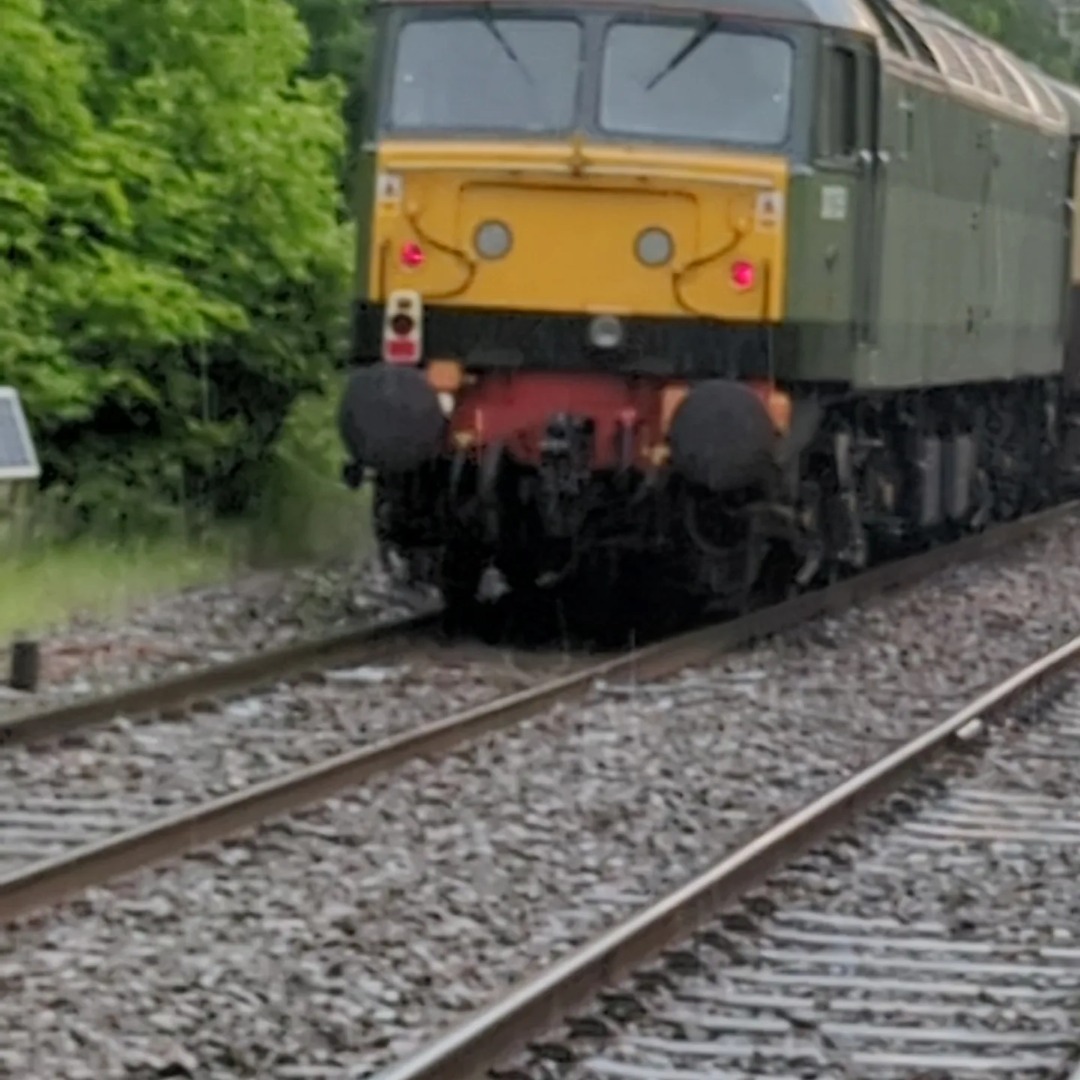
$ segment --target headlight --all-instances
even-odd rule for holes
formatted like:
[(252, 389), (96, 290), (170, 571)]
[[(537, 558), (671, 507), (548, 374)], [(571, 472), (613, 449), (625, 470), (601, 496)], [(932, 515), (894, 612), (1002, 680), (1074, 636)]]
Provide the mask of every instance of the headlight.
[(647, 266), (654, 267), (663, 265), (671, 259), (674, 251), (674, 243), (669, 233), (662, 229), (653, 227), (643, 230), (638, 236), (635, 243), (635, 253), (639, 261)]
[(611, 315), (598, 315), (591, 320), (588, 330), (589, 340), (593, 347), (606, 350), (618, 348), (622, 344), (624, 336), (624, 329), (622, 321), (618, 317)]
[(483, 223), (477, 227), (474, 236), (474, 245), (476, 250), (481, 257), (491, 260), (502, 258), (510, 251), (512, 244), (512, 235), (508, 227), (501, 222), (492, 220)]

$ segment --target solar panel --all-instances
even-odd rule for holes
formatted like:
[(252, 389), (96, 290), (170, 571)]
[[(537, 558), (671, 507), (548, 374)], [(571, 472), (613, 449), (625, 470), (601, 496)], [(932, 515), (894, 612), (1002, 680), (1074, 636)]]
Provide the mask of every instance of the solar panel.
[(40, 465), (18, 393), (14, 388), (0, 386), (0, 481), (35, 480), (40, 476)]

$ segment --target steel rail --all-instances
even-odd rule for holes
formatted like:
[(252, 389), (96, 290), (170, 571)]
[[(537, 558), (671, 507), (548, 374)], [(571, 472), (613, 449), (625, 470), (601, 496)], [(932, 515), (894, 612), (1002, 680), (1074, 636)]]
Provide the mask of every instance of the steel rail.
[(29, 711), (0, 720), (0, 748), (63, 736), (123, 716), (129, 719), (140, 719), (159, 712), (179, 710), (205, 699), (226, 696), (258, 688), (316, 668), (326, 668), (387, 647), (398, 637), (411, 637), (434, 626), (440, 612), (432, 608), (402, 619), (351, 629), (318, 638), (297, 641), (223, 663), (127, 686), (103, 695), (74, 700)]
[(910, 585), (947, 566), (998, 550), (1075, 511), (1080, 503), (1071, 503), (905, 559), (897, 560), (838, 583), (729, 621), (710, 625), (583, 668), (575, 672), (364, 747), (341, 754), (180, 813), (32, 865), (0, 880), (0, 925), (40, 908), (51, 906), (88, 887), (220, 841), (278, 815), (294, 812), (414, 759), (439, 757), (474, 738), (512, 726), (555, 705), (583, 698), (595, 681), (624, 676), (643, 680), (667, 677), (688, 666), (709, 661), (753, 640), (788, 630), (817, 616), (839, 610), (893, 588)]
[(682, 941), (793, 858), (817, 844), (893, 791), (914, 771), (945, 751), (975, 722), (1000, 712), (1024, 693), (1075, 665), (1080, 657), (1079, 636), (998, 684), (933, 728), (922, 733), (767, 830), (687, 884), (504, 995), (493, 1004), (403, 1062), (376, 1074), (375, 1080), (473, 1080), (566, 1019), (576, 1009), (674, 943)]

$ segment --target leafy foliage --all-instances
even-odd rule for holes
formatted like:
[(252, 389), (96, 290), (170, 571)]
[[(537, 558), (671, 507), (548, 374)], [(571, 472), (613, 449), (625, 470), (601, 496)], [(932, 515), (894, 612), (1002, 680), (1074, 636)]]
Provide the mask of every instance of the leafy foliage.
[(240, 507), (293, 398), (319, 379), (339, 345), (349, 248), (339, 219), (335, 169), (341, 147), (340, 82), (295, 78), (307, 58), (309, 39), (287, 0), (0, 0), (0, 252), (0, 380), (21, 387), (43, 450), (47, 482), (69, 488), (79, 505), (114, 507), (121, 522), (150, 505), (193, 503), (220, 510)]
[(370, 53), (371, 31), (366, 0), (290, 0), (307, 27), (311, 41), (310, 57), (305, 72), (312, 77), (336, 77), (347, 88), (342, 108), (347, 130), (347, 149), (351, 159), (359, 145), (363, 111), (366, 66)]
[(362, 69), (368, 41), (367, 12), (364, 0), (292, 0), (293, 5), (308, 29), (311, 44), (306, 73), (316, 78), (335, 74), (349, 84)]
[[(113, 512), (116, 524), (141, 524), (169, 507), (244, 508), (292, 402), (331, 369), (343, 335), (349, 251), (339, 190), (346, 128), (352, 149), (358, 141), (365, 69), (370, 43), (364, 0), (0, 0), (0, 381), (18, 384), (30, 410), (53, 492), (69, 493), (79, 511)], [(1034, 0), (935, 0), (941, 7), (1058, 75), (1075, 78), (1074, 54), (1058, 36), (1048, 5)]]

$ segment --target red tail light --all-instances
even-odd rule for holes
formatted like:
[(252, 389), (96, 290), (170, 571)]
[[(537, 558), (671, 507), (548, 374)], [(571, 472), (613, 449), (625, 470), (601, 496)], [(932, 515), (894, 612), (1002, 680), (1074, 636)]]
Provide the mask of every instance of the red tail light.
[(425, 254), (423, 248), (418, 244), (414, 242), (407, 242), (401, 247), (400, 258), (401, 263), (404, 267), (412, 269), (420, 267), (425, 262)]
[(756, 279), (756, 272), (753, 264), (745, 261), (738, 261), (732, 265), (731, 272), (731, 279), (734, 286), (739, 289), (744, 290), (751, 288), (754, 284)]

